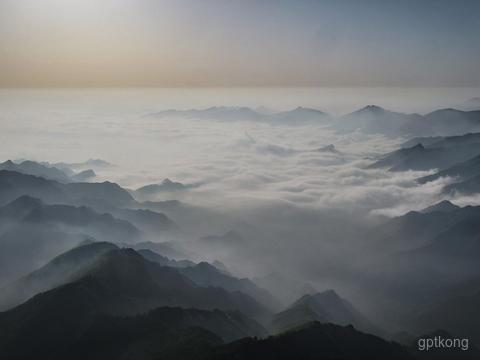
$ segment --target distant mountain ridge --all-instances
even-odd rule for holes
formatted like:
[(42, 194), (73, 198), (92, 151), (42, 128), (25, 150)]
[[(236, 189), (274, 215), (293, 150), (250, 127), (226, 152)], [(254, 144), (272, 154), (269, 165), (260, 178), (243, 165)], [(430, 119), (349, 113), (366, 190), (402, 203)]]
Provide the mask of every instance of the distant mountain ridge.
[(270, 114), (259, 112), (247, 107), (231, 107), (221, 106), (219, 107), (212, 107), (205, 109), (175, 110), (166, 110), (151, 114), (149, 116), (160, 118), (166, 118), (177, 117), (181, 118), (213, 120), (230, 121), (252, 121), (269, 123), (274, 124), (295, 125), (304, 124), (323, 124), (331, 121), (331, 116), (324, 112), (316, 109), (301, 107), (286, 111)]
[(193, 266), (184, 267), (179, 271), (184, 275), (197, 284), (197, 285), (206, 287), (211, 286), (224, 288), (229, 291), (239, 291), (248, 295), (249, 295), (270, 309), (274, 310), (278, 310), (281, 306), (275, 298), (266, 290), (261, 288), (249, 279), (245, 278), (239, 279), (228, 274), (222, 272), (214, 266), (206, 262), (202, 262)]
[(185, 191), (196, 188), (202, 184), (198, 183), (184, 184), (180, 182), (169, 180), (171, 179), (165, 178), (161, 183), (155, 184), (151, 184), (143, 186), (133, 191), (132, 192), (136, 198), (143, 198), (148, 200), (149, 196), (155, 195), (161, 193), (178, 192)]
[(268, 359), (285, 360), (296, 359), (300, 360), (323, 359), (329, 359), (356, 360), (360, 359), (379, 360), (414, 360), (415, 358), (405, 347), (393, 342), (388, 342), (378, 337), (357, 331), (353, 326), (342, 326), (331, 324), (323, 324), (319, 322), (312, 322), (281, 334), (264, 339), (244, 339), (214, 349), (211, 356), (206, 356), (205, 360), (225, 360), (229, 359), (244, 360), (253, 360)]
[(53, 180), (64, 183), (73, 182), (85, 181), (96, 176), (95, 171), (88, 169), (76, 173), (68, 168), (58, 168), (47, 163), (41, 163), (28, 160), (24, 160), (20, 162), (15, 162), (8, 160), (0, 164), (0, 170), (16, 171), (28, 175), (39, 176), (51, 180)]
[(141, 231), (127, 221), (114, 218), (112, 215), (106, 213), (102, 214), (98, 213), (92, 209), (84, 206), (78, 207), (67, 205), (53, 205), (45, 204), (39, 199), (24, 195), (10, 203), (0, 209), (0, 217), (15, 218), (18, 222), (22, 223), (43, 225), (44, 224), (60, 224), (81, 229), (82, 233), (89, 234), (94, 237), (98, 234), (101, 237), (105, 239), (110, 238), (115, 241), (120, 242), (132, 242), (141, 238)]
[(277, 332), (284, 331), (294, 327), (299, 326), (312, 321), (319, 321), (323, 323), (333, 323), (339, 325), (352, 325), (364, 331), (378, 334), (381, 331), (372, 324), (358, 311), (348, 302), (340, 297), (334, 290), (328, 290), (321, 293), (303, 296), (282, 312), (275, 314), (272, 321), (272, 328)]
[(56, 287), (78, 279), (85, 274), (83, 273), (98, 260), (100, 256), (107, 252), (118, 248), (116, 245), (105, 242), (96, 242), (91, 244), (81, 245), (70, 250), (56, 257), (40, 268), (8, 285), (1, 290), (3, 295), (0, 299), (0, 312), (19, 304), (37, 294), (43, 292), (50, 290)]
[(415, 114), (407, 114), (389, 111), (374, 105), (368, 105), (368, 106), (349, 114), (343, 116), (336, 120), (333, 127), (338, 130), (344, 132), (358, 131), (366, 133), (372, 133), (383, 134), (389, 136), (420, 136), (424, 135), (429, 136), (441, 135), (443, 136), (464, 134), (469, 132), (480, 131), (480, 111), (464, 111), (452, 109), (440, 109), (425, 115)]
[(41, 177), (25, 174), (13, 171), (0, 170), (0, 205), (10, 202), (23, 195), (28, 195), (39, 198), (46, 202), (52, 203), (77, 204), (107, 208), (130, 205), (134, 203), (134, 199), (127, 191), (116, 184), (107, 181), (100, 183), (63, 183)]
[(179, 118), (230, 121), (250, 121), (289, 125), (326, 125), (342, 133), (358, 131), (369, 134), (382, 134), (388, 136), (446, 136), (459, 135), (471, 132), (480, 132), (480, 110), (476, 109), (468, 111), (459, 110), (450, 108), (440, 109), (424, 115), (416, 114), (409, 114), (387, 110), (377, 105), (368, 105), (353, 112), (336, 118), (322, 111), (315, 109), (300, 107), (287, 111), (271, 114), (258, 112), (247, 107), (213, 107), (205, 109), (175, 110), (166, 110), (148, 115), (157, 118), (170, 118), (175, 117)]
[(467, 180), (480, 175), (480, 153), (479, 155), (466, 161), (456, 164), (444, 170), (438, 172), (432, 175), (426, 176), (417, 180), (421, 183), (424, 183), (436, 180), (442, 177), (450, 177), (457, 178), (460, 180)]
[(415, 138), (402, 144), (402, 148), (382, 156), (380, 159), (370, 166), (370, 168), (386, 168), (391, 171), (424, 170), (438, 169), (443, 170), (465, 161), (469, 160), (480, 154), (480, 133), (470, 133), (465, 135), (444, 137)]

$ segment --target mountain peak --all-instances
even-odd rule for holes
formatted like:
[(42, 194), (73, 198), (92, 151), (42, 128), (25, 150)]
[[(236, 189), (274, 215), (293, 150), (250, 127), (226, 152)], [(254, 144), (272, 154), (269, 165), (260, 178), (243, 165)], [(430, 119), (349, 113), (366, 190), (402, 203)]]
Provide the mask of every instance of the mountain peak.
[(42, 203), (42, 201), (40, 199), (33, 197), (29, 195), (22, 195), (8, 204), (7, 206), (26, 205), (41, 205)]
[(25, 216), (34, 209), (41, 207), (43, 203), (40, 199), (27, 195), (23, 195), (12, 201), (0, 209), (0, 214), (1, 216), (21, 218)]
[(342, 301), (340, 296), (338, 295), (336, 291), (332, 289), (329, 289), (322, 292), (312, 295), (312, 297), (313, 297), (318, 300), (318, 299), (329, 300)]
[(218, 271), (214, 266), (207, 262), (203, 261), (199, 263), (195, 266), (198, 268), (206, 270), (213, 270)]
[(295, 112), (307, 112), (321, 114), (326, 114), (322, 111), (317, 109), (305, 107), (299, 106), (294, 109), (290, 111)]
[(443, 212), (448, 213), (456, 210), (460, 208), (460, 207), (454, 204), (447, 200), (442, 201), (426, 208), (421, 211), (422, 213)]
[(359, 110), (356, 111), (356, 113), (378, 113), (378, 114), (386, 112), (387, 111), (383, 108), (376, 105), (368, 105), (363, 108)]
[(311, 301), (323, 303), (324, 302), (332, 303), (333, 302), (342, 301), (341, 297), (337, 294), (335, 290), (331, 289), (328, 289), (328, 290), (321, 292), (306, 294), (296, 301), (293, 306), (300, 303), (306, 303)]
[(10, 159), (0, 164), (0, 165), (5, 166), (12, 166), (16, 164), (11, 160)]
[(318, 152), (323, 152), (338, 153), (338, 151), (334, 145), (333, 144), (329, 144), (329, 145), (324, 146), (317, 149), (315, 150)]
[(425, 149), (424, 145), (420, 143), (419, 143), (416, 145), (411, 147), (410, 149)]

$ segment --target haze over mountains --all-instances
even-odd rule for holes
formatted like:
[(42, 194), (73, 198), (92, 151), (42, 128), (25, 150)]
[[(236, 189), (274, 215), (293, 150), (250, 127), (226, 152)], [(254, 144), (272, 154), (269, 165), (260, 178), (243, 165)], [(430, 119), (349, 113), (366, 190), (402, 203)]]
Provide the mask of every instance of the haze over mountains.
[[(129, 138), (136, 141), (138, 157), (117, 166), (114, 161), (72, 159), (4, 160), (0, 172), (0, 355), (13, 359), (46, 358), (177, 359), (288, 358), (295, 352), (299, 358), (352, 358), (427, 359), (428, 354), (417, 351), (416, 338), (440, 331), (471, 340), (471, 348), (461, 356), (476, 357), (480, 336), (476, 325), (480, 319), (476, 306), (480, 289), (479, 255), (480, 211), (474, 200), (479, 192), (480, 121), (477, 111), (438, 110), (424, 115), (388, 111), (377, 106), (367, 106), (345, 116), (333, 116), (305, 106), (282, 112), (255, 111), (244, 107), (169, 111), (142, 117), (134, 124), (128, 123)], [(400, 332), (406, 334), (403, 345), (390, 341)], [(115, 134), (126, 131), (114, 122)], [(152, 166), (143, 166), (146, 157)], [(26, 158), (20, 153), (11, 158)], [(119, 134), (117, 141), (127, 143)], [(147, 134), (141, 127), (150, 126)]]
[(177, 110), (167, 110), (147, 115), (153, 118), (162, 119), (177, 118), (205, 120), (266, 122), (273, 125), (278, 124), (295, 126), (311, 124), (318, 125), (328, 125), (341, 132), (347, 132), (358, 131), (369, 134), (383, 134), (389, 136), (412, 136), (459, 135), (468, 132), (480, 130), (480, 110), (463, 111), (449, 108), (437, 110), (424, 115), (416, 114), (408, 114), (390, 111), (375, 105), (369, 105), (365, 107), (340, 117), (336, 118), (320, 110), (299, 107), (292, 110), (273, 114), (265, 114), (246, 107), (213, 107), (205, 109)]

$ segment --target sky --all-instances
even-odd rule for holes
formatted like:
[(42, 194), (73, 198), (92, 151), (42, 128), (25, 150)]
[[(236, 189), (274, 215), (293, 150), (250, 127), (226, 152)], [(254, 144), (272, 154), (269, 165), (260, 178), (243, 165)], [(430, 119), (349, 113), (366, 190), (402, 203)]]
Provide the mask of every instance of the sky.
[(480, 85), (478, 66), (480, 59), (480, 0), (401, 0), (130, 0), (0, 0), (0, 87), (102, 87), (153, 86), (157, 87), (318, 86), (419, 86), (474, 87)]

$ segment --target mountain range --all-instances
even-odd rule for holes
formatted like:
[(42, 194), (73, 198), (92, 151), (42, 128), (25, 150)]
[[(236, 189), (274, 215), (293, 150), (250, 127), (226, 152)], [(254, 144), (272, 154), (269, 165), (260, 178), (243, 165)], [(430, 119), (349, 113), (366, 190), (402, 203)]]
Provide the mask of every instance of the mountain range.
[[(242, 277), (219, 261), (213, 261), (219, 248), (241, 251), (255, 242), (257, 229), (221, 213), (177, 201), (139, 201), (136, 194), (112, 182), (95, 183), (73, 182), (71, 173), (64, 170), (69, 182), (28, 173), (28, 167), (0, 171), (0, 356), (10, 359), (46, 358), (51, 359), (217, 359), (294, 358), (389, 359), (424, 359), (412, 344), (402, 345), (381, 339), (391, 337), (365, 309), (342, 298), (333, 290), (318, 292), (313, 285), (277, 273), (250, 279)], [(411, 211), (402, 216), (388, 219), (358, 235), (359, 241), (367, 239), (369, 267), (359, 270), (357, 282), (378, 307), (377, 312), (402, 330), (408, 331), (410, 340), (437, 330), (468, 337), (478, 344), (480, 336), (476, 328), (480, 315), (475, 307), (479, 300), (480, 278), (477, 261), (480, 254), (480, 206), (461, 207), (445, 200), (418, 211)], [(439, 169), (432, 180), (445, 176), (457, 179), (456, 187), (476, 180), (478, 134), (424, 140), (383, 157), (376, 166), (399, 172), (424, 163)], [(146, 198), (164, 188), (184, 190), (190, 186), (168, 180), (145, 191)], [(313, 118), (324, 116), (314, 110), (300, 108), (293, 110)], [(191, 242), (179, 243), (176, 238), (193, 233)], [(369, 108), (356, 116), (371, 112), (383, 114), (384, 109)], [(337, 152), (332, 145), (319, 151)], [(395, 119), (401, 115), (394, 113), (385, 115)], [(223, 225), (223, 230), (216, 230), (215, 223)], [(283, 115), (286, 122), (292, 114), (288, 112)], [(365, 127), (374, 126), (366, 120)]]
[(346, 300), (341, 298), (334, 290), (328, 290), (320, 293), (305, 295), (296, 301), (285, 310), (274, 315), (271, 325), (272, 330), (277, 333), (299, 326), (309, 322), (318, 321), (322, 323), (332, 323), (340, 325), (352, 325), (356, 328), (366, 332), (379, 334), (382, 332), (368, 320)]
[(229, 291), (239, 291), (250, 296), (268, 308), (273, 310), (277, 310), (283, 306), (266, 290), (261, 288), (248, 278), (243, 278), (239, 279), (229, 274), (226, 274), (207, 262), (202, 262), (193, 266), (183, 267), (180, 272), (199, 286), (208, 287), (210, 286), (223, 288)]
[(421, 135), (430, 136), (442, 136), (457, 135), (480, 130), (480, 111), (464, 111), (453, 109), (443, 109), (432, 112), (425, 115), (415, 114), (407, 114), (389, 111), (374, 105), (368, 105), (368, 106), (339, 118), (334, 122), (334, 128), (340, 131), (345, 132), (359, 131), (364, 133), (375, 134), (383, 134), (389, 136), (417, 136)]
[(100, 183), (64, 183), (14, 171), (0, 170), (0, 205), (10, 202), (23, 195), (28, 195), (39, 198), (48, 203), (84, 205), (102, 208), (108, 208), (126, 206), (130, 205), (134, 202), (134, 198), (127, 191), (116, 184), (107, 181)]
[(216, 120), (225, 121), (248, 121), (263, 122), (273, 124), (300, 125), (325, 125), (343, 133), (357, 131), (369, 134), (382, 134), (388, 136), (441, 136), (458, 135), (470, 132), (480, 131), (480, 110), (476, 109), (466, 111), (449, 108), (437, 110), (424, 115), (416, 114), (407, 114), (399, 112), (390, 111), (375, 105), (368, 105), (363, 108), (336, 118), (322, 111), (315, 109), (299, 107), (293, 110), (270, 114), (256, 111), (246, 107), (213, 107), (205, 109), (177, 110), (170, 110), (162, 111), (148, 115), (152, 117), (161, 119), (176, 118)]
[(315, 359), (372, 360), (376, 359), (381, 360), (387, 359), (396, 360), (412, 360), (416, 358), (406, 348), (396, 343), (386, 341), (376, 336), (359, 332), (352, 326), (342, 326), (330, 324), (322, 324), (318, 322), (312, 322), (281, 334), (263, 339), (243, 339), (224, 346), (219, 347), (213, 350), (213, 354), (205, 358), (211, 360), (224, 360), (228, 359), (247, 360), (273, 359), (280, 360), (295, 359), (304, 360)]
[(421, 183), (425, 183), (436, 180), (443, 177), (447, 177), (454, 178), (458, 182), (466, 181), (470, 179), (474, 178), (480, 175), (480, 154), (468, 160), (454, 165), (446, 169), (440, 171), (432, 175), (426, 176), (417, 180)]
[(14, 171), (30, 175), (39, 176), (51, 180), (53, 180), (65, 183), (71, 182), (84, 181), (94, 178), (96, 175), (92, 169), (86, 169), (76, 173), (71, 170), (67, 167), (59, 168), (52, 166), (47, 163), (40, 163), (28, 160), (23, 161), (16, 163), (10, 160), (0, 163), (0, 170)]
[(167, 110), (148, 115), (157, 118), (177, 118), (198, 119), (228, 121), (248, 121), (263, 122), (272, 124), (295, 125), (312, 124), (323, 125), (331, 122), (331, 115), (316, 109), (302, 107), (298, 107), (294, 109), (273, 114), (256, 111), (247, 107), (212, 107), (207, 109), (175, 110)]
[(367, 167), (371, 169), (384, 168), (390, 171), (405, 171), (412, 170), (419, 171), (434, 170), (434, 173), (417, 179), (418, 183), (423, 184), (443, 178), (448, 179), (448, 183), (444, 185), (443, 194), (451, 196), (474, 194), (480, 192), (480, 133), (469, 133), (457, 136), (414, 138), (404, 143), (400, 149), (384, 155), (375, 162)]

